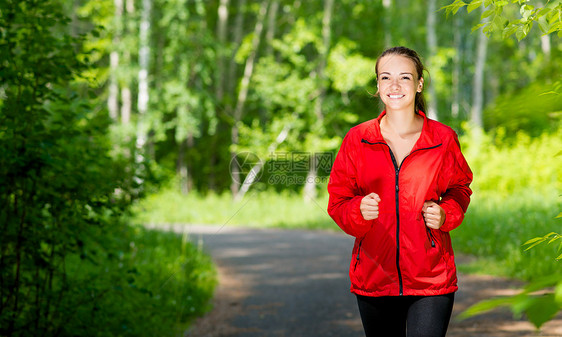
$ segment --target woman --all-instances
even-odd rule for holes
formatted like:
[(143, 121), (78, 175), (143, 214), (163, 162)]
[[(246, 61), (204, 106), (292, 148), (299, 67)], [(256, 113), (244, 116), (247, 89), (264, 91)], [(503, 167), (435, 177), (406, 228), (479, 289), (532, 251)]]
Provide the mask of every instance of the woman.
[(328, 189), (330, 195), (328, 213), (347, 234), (356, 237), (350, 267), (351, 290), (357, 297), (359, 309), (366, 336), (400, 337), (445, 336), (452, 310), (457, 283), (456, 270), (449, 232), (461, 224), (470, 200), (472, 173), (460, 150), (456, 133), (448, 126), (427, 118), (422, 92), (424, 84), (423, 73), (424, 68), (416, 51), (403, 47), (395, 47), (385, 51), (377, 60), (376, 67), (378, 94), (386, 108), (377, 118), (353, 127), (345, 137), (332, 168)]

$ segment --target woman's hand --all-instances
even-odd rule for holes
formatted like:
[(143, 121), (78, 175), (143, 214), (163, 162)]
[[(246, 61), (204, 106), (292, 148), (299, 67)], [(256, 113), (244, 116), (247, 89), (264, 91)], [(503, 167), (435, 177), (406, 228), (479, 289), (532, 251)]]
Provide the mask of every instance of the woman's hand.
[(364, 197), (361, 201), (360, 206), (360, 210), (365, 220), (370, 220), (377, 219), (379, 215), (379, 209), (378, 205), (381, 200), (379, 196), (375, 193), (371, 193)]
[(433, 201), (425, 201), (422, 210), (425, 221), (426, 226), (433, 229), (438, 229), (442, 226), (445, 221), (446, 214), (442, 207)]

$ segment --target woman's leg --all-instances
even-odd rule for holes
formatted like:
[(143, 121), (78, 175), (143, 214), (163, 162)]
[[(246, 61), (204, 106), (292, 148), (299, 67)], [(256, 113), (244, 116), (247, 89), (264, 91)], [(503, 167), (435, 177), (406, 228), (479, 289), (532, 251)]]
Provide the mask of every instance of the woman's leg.
[(365, 332), (366, 337), (406, 337), (406, 317), (408, 308), (404, 298), (394, 296), (382, 297), (370, 297), (357, 295), (357, 299), (361, 318)]
[(445, 337), (453, 308), (454, 298), (454, 293), (436, 296), (419, 296), (410, 306), (407, 315), (407, 337)]

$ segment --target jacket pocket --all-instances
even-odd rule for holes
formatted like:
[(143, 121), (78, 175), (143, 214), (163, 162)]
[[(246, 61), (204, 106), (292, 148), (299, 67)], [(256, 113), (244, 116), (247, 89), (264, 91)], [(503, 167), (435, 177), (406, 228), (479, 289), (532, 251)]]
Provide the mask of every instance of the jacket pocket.
[(362, 239), (359, 244), (357, 252), (355, 256), (356, 261), (355, 262), (353, 271), (355, 272), (360, 261), (361, 257), (361, 247), (364, 239)]

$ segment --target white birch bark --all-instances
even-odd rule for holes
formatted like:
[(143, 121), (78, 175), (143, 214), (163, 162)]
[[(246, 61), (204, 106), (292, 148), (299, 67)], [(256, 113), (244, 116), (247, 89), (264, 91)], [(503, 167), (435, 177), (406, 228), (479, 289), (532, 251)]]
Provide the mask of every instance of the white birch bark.
[(391, 47), (392, 45), (391, 19), (392, 19), (391, 15), (392, 15), (391, 11), (392, 5), (392, 0), (383, 0), (384, 15), (383, 19), (384, 25), (384, 47), (385, 49)]
[[(132, 95), (130, 87), (130, 79), (127, 75), (121, 85), (121, 112), (120, 110), (122, 124), (129, 124), (131, 119), (132, 109)], [(133, 17), (135, 10), (134, 4), (134, 0), (126, 0), (125, 4), (125, 8), (129, 23), (132, 22), (131, 18)], [(126, 66), (130, 63), (131, 59), (130, 53), (128, 50), (124, 50), (122, 57), (123, 61), (122, 64)], [(123, 34), (134, 34), (135, 27), (131, 27), (131, 24), (128, 24), (124, 29), (128, 30)]]
[[(239, 140), (239, 126), (243, 113), (248, 93), (251, 78), (260, 42), (269, 1), (263, 1), (260, 7), (252, 41), (252, 48), (250, 54), (247, 59), (245, 65), (243, 77), (241, 82), (236, 105), (233, 116), (234, 118), (233, 125), (231, 129), (231, 141), (233, 145), (238, 144)], [(239, 189), (239, 170), (231, 164), (231, 191), (233, 196), (237, 196)], [(231, 152), (231, 162), (235, 162), (236, 153)]]
[(228, 21), (228, 10), (229, 0), (221, 0), (218, 9), (217, 34), (219, 46), (219, 53), (217, 62), (216, 83), (216, 96), (218, 101), (222, 102), (224, 97), (225, 69), (225, 62), (224, 51), (226, 47), (226, 32)]
[(272, 43), (275, 36), (276, 24), (277, 13), (279, 8), (279, 0), (273, 0), (270, 7), (269, 11), (267, 28), (266, 37), (267, 48), (266, 53), (268, 55), (273, 55), (273, 48)]
[[(317, 70), (317, 76), (318, 94), (315, 103), (315, 107), (314, 109), (318, 124), (322, 122), (324, 118), (323, 109), (323, 104), (326, 93), (326, 83), (325, 69), (331, 44), (331, 26), (334, 4), (334, 0), (324, 0), (324, 9), (322, 23), (322, 49), (320, 50), (319, 63)], [(309, 168), (303, 190), (303, 194), (305, 202), (308, 202), (316, 199), (317, 195), (316, 187), (317, 173), (317, 167), (315, 164), (315, 157), (314, 153), (311, 153), (309, 159)]]
[(455, 54), (453, 60), (452, 87), (451, 89), (452, 93), (451, 113), (454, 118), (458, 118), (460, 109), (460, 78), (462, 54), (462, 46), (461, 31), (460, 27), (461, 25), (460, 16), (454, 16), (454, 38)]
[[(145, 121), (148, 108), (149, 97), (148, 76), (149, 60), (150, 48), (149, 44), (150, 28), (150, 23), (152, 0), (143, 0), (139, 35), (139, 48), (138, 99), (137, 105), (138, 107), (138, 120), (137, 129), (135, 162), (138, 164), (144, 162), (145, 151), (145, 147), (147, 140), (147, 135)], [(137, 176), (137, 181), (142, 183), (142, 179)]]
[[(243, 10), (246, 5), (246, 0), (239, 0), (238, 5), (238, 11), (236, 15), (235, 21), (235, 25), (233, 31), (233, 43), (234, 47), (233, 49), (229, 66), (228, 78), (226, 79), (228, 92), (234, 92), (237, 75), (237, 64), (235, 60), (235, 55), (241, 43), (243, 35), (244, 17), (244, 12)], [(231, 113), (232, 106), (227, 106), (225, 107), (227, 114)]]
[[(260, 160), (259, 162), (254, 165), (248, 174), (245, 178), (239, 190), (235, 195), (234, 200), (238, 201), (242, 200), (244, 196), (248, 191), (251, 186), (256, 180), (265, 162)], [(268, 153), (272, 153), (276, 151), (277, 147), (286, 139), (292, 126), (292, 123), (286, 124), (273, 143), (268, 146)]]
[[(435, 27), (436, 21), (436, 0), (428, 0), (427, 17), (427, 34), (428, 56), (426, 61), (428, 69), (433, 70), (433, 64), (432, 59), (436, 56), (437, 50), (437, 40)], [(428, 91), (429, 97), (426, 112), (429, 118), (436, 120), (438, 119), (437, 104), (437, 97), (435, 87), (434, 85), (428, 85)]]
[(114, 0), (115, 13), (114, 14), (114, 35), (112, 41), (112, 47), (113, 49), (110, 54), (110, 71), (109, 88), (107, 105), (110, 117), (113, 121), (117, 121), (119, 114), (119, 88), (117, 76), (117, 72), (119, 65), (119, 58), (118, 45), (119, 47), (122, 32), (121, 25), (122, 27), (123, 5), (123, 0)]
[(472, 91), (473, 97), (471, 109), (471, 122), (474, 127), (481, 130), (483, 127), (483, 121), (482, 116), (484, 92), (483, 84), (484, 78), (484, 71), (486, 59), (488, 39), (481, 28), (478, 34), (477, 49), (476, 53), (475, 70), (473, 81), (473, 89)]

